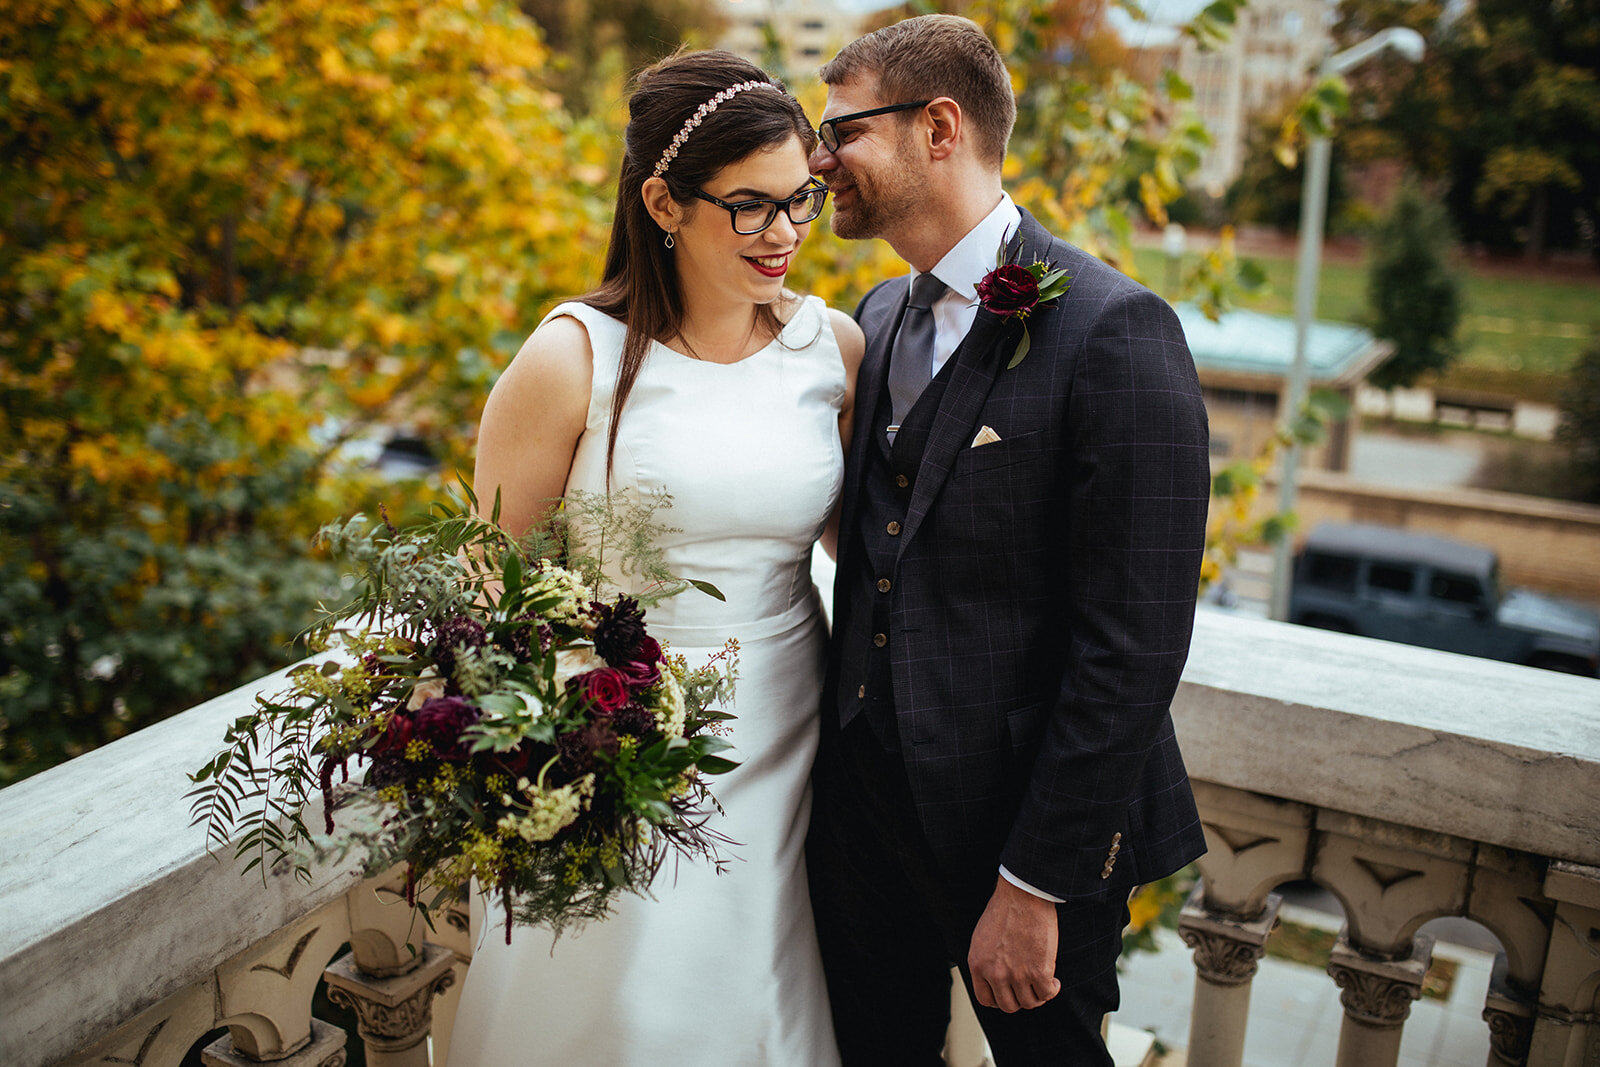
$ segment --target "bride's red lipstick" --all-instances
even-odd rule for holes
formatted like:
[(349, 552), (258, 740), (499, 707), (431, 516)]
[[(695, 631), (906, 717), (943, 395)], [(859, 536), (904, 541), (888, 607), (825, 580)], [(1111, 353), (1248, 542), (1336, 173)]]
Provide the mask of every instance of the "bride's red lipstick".
[(783, 261), (781, 265), (775, 268), (766, 266), (759, 262), (753, 257), (743, 257), (752, 267), (765, 276), (773, 278), (783, 277), (786, 273), (792, 253), (783, 256)]

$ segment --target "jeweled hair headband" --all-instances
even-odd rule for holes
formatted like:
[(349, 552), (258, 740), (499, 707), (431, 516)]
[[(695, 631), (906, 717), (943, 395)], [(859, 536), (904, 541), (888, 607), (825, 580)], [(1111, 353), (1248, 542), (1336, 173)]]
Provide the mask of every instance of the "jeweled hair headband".
[(752, 80), (733, 85), (721, 91), (699, 107), (674, 137), (654, 169), (654, 176), (659, 177), (664, 174), (691, 133), (713, 112), (722, 104), (740, 92), (756, 89), (766, 89), (783, 92), (780, 87), (770, 82)]

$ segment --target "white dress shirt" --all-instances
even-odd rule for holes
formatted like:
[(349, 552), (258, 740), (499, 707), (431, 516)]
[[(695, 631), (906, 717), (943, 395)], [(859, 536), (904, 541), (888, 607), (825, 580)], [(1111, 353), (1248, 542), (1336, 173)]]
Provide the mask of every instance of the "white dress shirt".
[[(936, 340), (931, 369), (936, 376), (973, 325), (978, 308), (976, 285), (996, 264), (997, 250), (1020, 226), (1021, 214), (1007, 193), (1003, 193), (993, 210), (970, 231), (934, 266), (931, 273), (947, 286), (947, 291), (933, 306)], [(913, 269), (911, 276), (913, 280), (921, 273)]]
[[(936, 376), (974, 324), (978, 308), (976, 285), (996, 264), (998, 250), (1020, 227), (1021, 213), (1007, 193), (1002, 191), (1000, 200), (990, 213), (962, 238), (933, 268), (931, 273), (947, 286), (947, 292), (934, 302), (935, 346), (931, 368), (931, 374)], [(1056, 903), (1063, 899), (1042, 891), (1017, 877), (1001, 864), (999, 872), (1008, 882), (1034, 895)], [(912, 268), (911, 280), (922, 273)]]

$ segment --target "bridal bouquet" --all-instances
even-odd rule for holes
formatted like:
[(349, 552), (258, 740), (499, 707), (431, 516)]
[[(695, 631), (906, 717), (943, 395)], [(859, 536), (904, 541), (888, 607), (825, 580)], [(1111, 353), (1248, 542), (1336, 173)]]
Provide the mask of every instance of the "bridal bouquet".
[[(618, 507), (588, 493), (568, 496), (543, 532), (519, 544), (492, 522), (476, 517), (469, 506), (436, 505), (436, 518), (403, 530), (359, 517), (324, 528), (319, 539), (355, 568), (356, 594), (311, 632), (315, 656), (290, 671), (288, 691), (265, 698), (230, 726), (222, 752), (192, 775), (195, 823), (207, 823), (210, 842), (252, 857), (245, 868), (288, 860), (308, 880), (311, 856), (364, 848), (368, 875), (405, 863), (407, 899), (424, 912), (460, 895), (474, 878), (504, 911), (508, 943), (514, 923), (563, 927), (604, 916), (619, 891), (645, 893), (663, 862), (673, 853), (721, 864), (707, 816), (716, 806), (705, 779), (736, 766), (723, 757), (726, 714), (713, 707), (731, 697), (738, 648), (734, 641), (695, 670), (648, 634), (641, 599), (606, 594), (601, 560), (581, 552), (574, 529), (620, 556), (620, 572), (642, 577), (649, 604), (693, 586), (720, 597), (709, 585), (666, 575), (651, 542), (663, 529), (651, 520), (666, 498)], [(313, 835), (304, 814), (320, 795), (323, 839)]]

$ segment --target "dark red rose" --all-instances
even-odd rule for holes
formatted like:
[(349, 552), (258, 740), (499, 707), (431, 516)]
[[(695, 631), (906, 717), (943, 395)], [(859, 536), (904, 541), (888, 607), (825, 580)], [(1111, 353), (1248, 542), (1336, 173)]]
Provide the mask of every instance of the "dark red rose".
[(1001, 317), (1008, 317), (1031, 312), (1040, 300), (1038, 282), (1031, 271), (1021, 265), (1008, 264), (999, 267), (988, 274), (975, 286), (981, 307)]
[(386, 755), (401, 756), (415, 733), (414, 725), (409, 715), (403, 710), (397, 710), (390, 719), (386, 729), (371, 747), (370, 751), (377, 755)]
[(595, 669), (572, 679), (570, 686), (577, 689), (596, 709), (605, 714), (613, 713), (627, 703), (631, 696), (628, 677), (620, 670), (608, 667)]
[(461, 737), (463, 731), (479, 719), (481, 712), (474, 704), (462, 697), (446, 696), (427, 700), (414, 714), (416, 735), (430, 744), (439, 758), (454, 761), (464, 760), (469, 756)]

